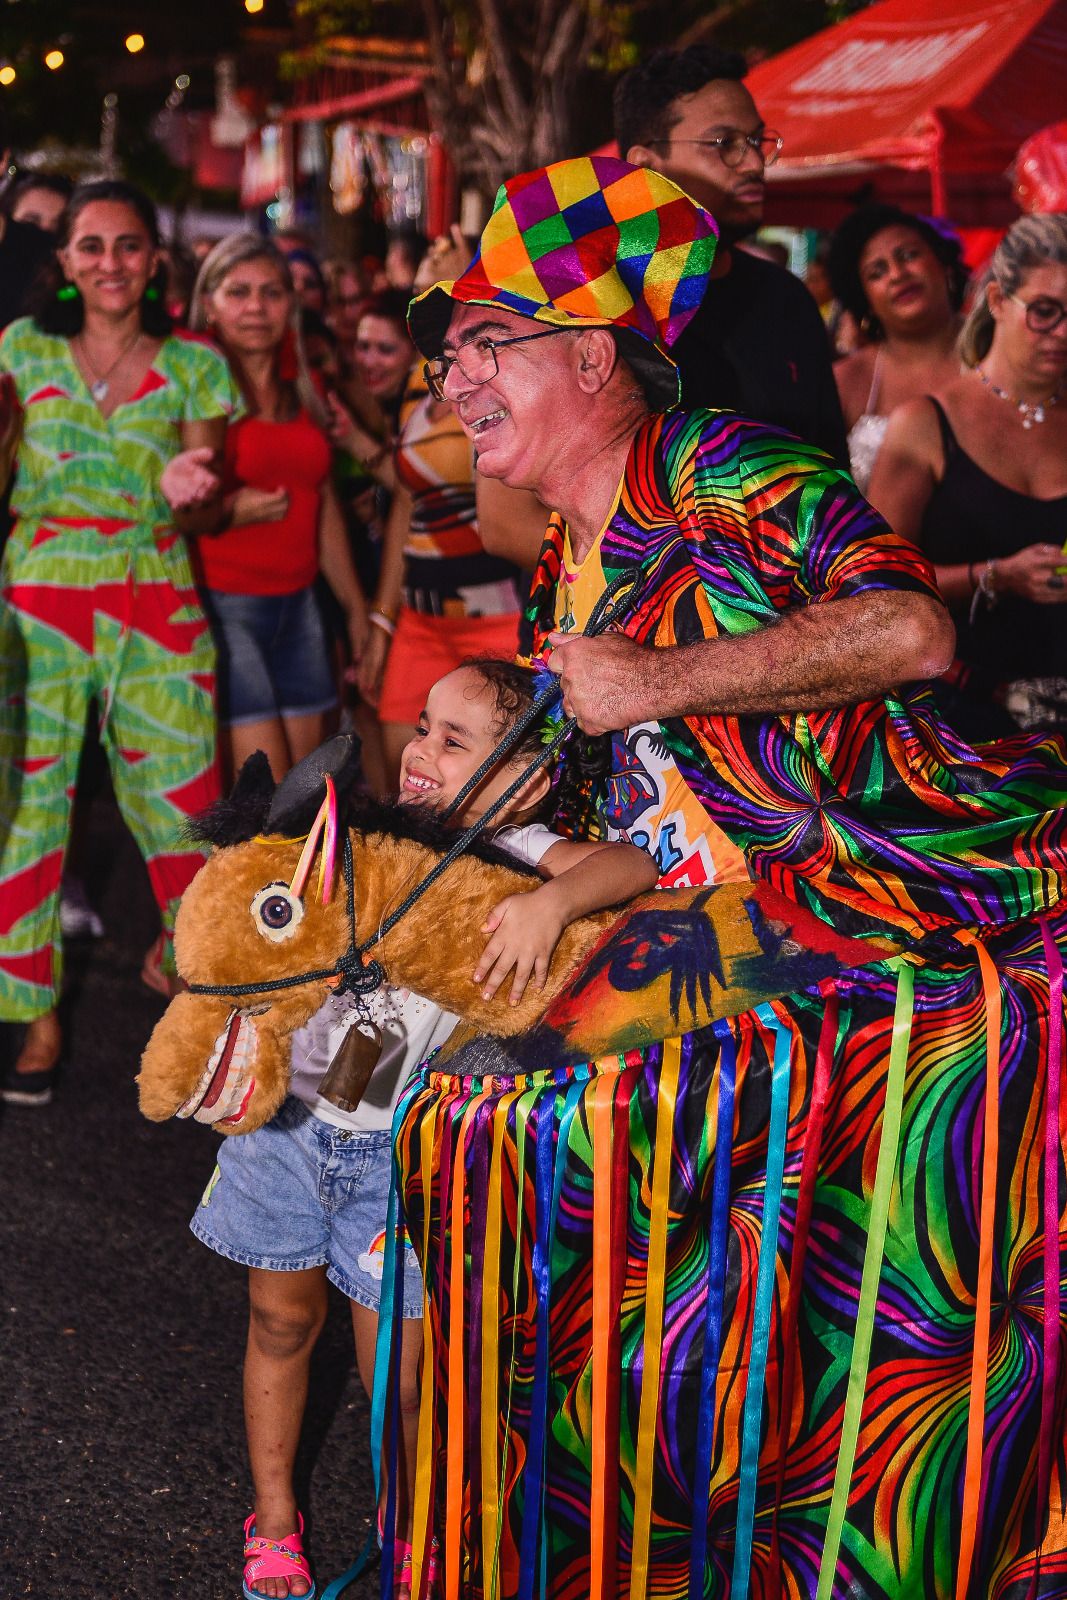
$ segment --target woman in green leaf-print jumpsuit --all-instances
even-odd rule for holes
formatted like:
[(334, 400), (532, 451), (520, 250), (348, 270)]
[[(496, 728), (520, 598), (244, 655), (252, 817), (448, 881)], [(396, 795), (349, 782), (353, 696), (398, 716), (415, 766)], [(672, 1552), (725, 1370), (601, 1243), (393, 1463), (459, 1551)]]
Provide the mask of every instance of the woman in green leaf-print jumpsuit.
[[(209, 344), (177, 333), (160, 338), (155, 238), (147, 229), (148, 203), (131, 203), (120, 185), (92, 185), (101, 196), (75, 208), (60, 255), (68, 279), (49, 308), (9, 326), (0, 339), (0, 371), (11, 375), (23, 423), (12, 500), (15, 517), (0, 575), (0, 1021), (51, 1019), (61, 978), (58, 893), (88, 706), (94, 700), (119, 807), (144, 856), (165, 928), (164, 970), (172, 970), (169, 934), (178, 900), (203, 858), (183, 840), (183, 822), (217, 795), (213, 646), (195, 589), (185, 546), (159, 484), (168, 462), (187, 446), (220, 443), (238, 399), (225, 361)], [(106, 371), (91, 356), (110, 340), (126, 352)], [(65, 322), (72, 332), (44, 331)]]

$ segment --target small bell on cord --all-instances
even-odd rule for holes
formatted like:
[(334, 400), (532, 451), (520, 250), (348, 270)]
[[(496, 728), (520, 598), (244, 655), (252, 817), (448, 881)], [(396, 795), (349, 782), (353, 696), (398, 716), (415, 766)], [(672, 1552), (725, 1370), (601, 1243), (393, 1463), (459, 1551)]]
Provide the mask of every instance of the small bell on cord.
[(353, 1112), (359, 1104), (383, 1050), (383, 1034), (372, 1022), (354, 1020), (342, 1039), (319, 1086), (318, 1094), (344, 1112)]

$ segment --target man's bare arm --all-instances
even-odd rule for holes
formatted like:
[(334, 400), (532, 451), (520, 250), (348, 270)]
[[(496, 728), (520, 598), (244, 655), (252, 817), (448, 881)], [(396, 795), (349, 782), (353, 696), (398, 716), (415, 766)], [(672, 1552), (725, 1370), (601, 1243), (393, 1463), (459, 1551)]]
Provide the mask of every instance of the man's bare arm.
[(947, 611), (936, 599), (920, 593), (880, 590), (788, 611), (775, 623), (745, 635), (708, 640), (672, 648), (652, 649), (615, 634), (592, 640), (553, 633), (549, 667), (562, 678), (565, 710), (590, 734), (621, 729), (641, 721), (705, 715), (774, 714), (830, 709), (880, 697), (902, 683), (939, 675), (951, 662), (956, 633)]

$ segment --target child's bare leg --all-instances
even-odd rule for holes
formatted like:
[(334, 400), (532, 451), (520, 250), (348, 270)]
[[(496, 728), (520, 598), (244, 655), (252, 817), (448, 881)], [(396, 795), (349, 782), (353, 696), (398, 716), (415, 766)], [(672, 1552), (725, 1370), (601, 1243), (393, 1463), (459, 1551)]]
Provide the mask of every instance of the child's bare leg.
[[(415, 1318), (402, 1320), (401, 1333), (398, 1447), (399, 1455), (397, 1521), (398, 1535), (402, 1542), (410, 1542), (413, 1508), (419, 1409), (419, 1372), (422, 1344), (422, 1320)], [(352, 1312), (358, 1370), (366, 1392), (372, 1394), (375, 1351), (379, 1319), (375, 1311), (352, 1301)], [(384, 1518), (388, 1487), (383, 1475), (379, 1509)]]
[[(282, 1540), (297, 1528), (297, 1510), (293, 1481), (293, 1469), (306, 1402), (310, 1357), (327, 1313), (327, 1284), (325, 1266), (293, 1272), (278, 1272), (249, 1268), (249, 1329), (243, 1380), (245, 1419), (255, 1502), (255, 1534), (268, 1539)], [(256, 1593), (279, 1600), (306, 1595), (309, 1585), (301, 1578), (263, 1578), (253, 1587)]]

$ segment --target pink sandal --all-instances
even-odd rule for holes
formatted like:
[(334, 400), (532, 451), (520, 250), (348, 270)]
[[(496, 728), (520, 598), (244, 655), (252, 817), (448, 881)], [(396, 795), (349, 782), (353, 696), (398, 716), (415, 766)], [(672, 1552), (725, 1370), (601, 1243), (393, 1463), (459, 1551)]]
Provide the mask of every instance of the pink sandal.
[(317, 1590), (302, 1546), (303, 1518), (298, 1512), (298, 1530), (281, 1541), (273, 1541), (258, 1537), (254, 1534), (255, 1518), (254, 1512), (245, 1522), (243, 1593), (245, 1600), (265, 1600), (264, 1595), (250, 1587), (254, 1583), (268, 1578), (303, 1579), (311, 1585), (304, 1596), (293, 1596), (293, 1600), (314, 1600)]
[[(409, 1543), (401, 1543), (396, 1546), (397, 1559), (396, 1568), (396, 1580), (398, 1588), (411, 1592), (413, 1573), (413, 1546)], [(426, 1563), (425, 1576), (428, 1594), (432, 1595), (438, 1578), (440, 1566), (439, 1559), (440, 1546), (437, 1537), (433, 1535)]]

